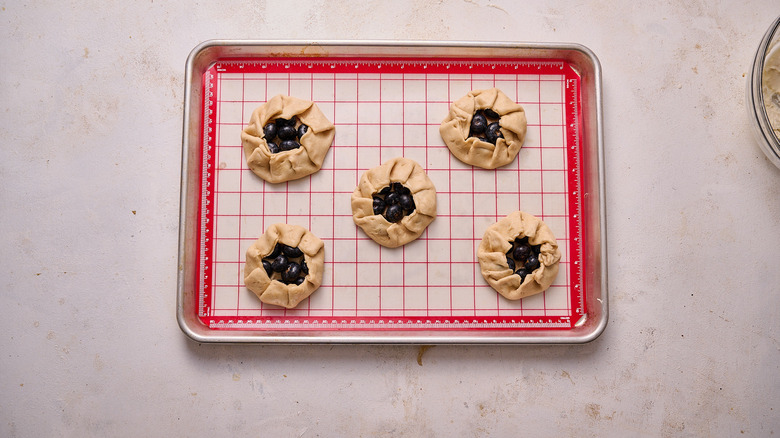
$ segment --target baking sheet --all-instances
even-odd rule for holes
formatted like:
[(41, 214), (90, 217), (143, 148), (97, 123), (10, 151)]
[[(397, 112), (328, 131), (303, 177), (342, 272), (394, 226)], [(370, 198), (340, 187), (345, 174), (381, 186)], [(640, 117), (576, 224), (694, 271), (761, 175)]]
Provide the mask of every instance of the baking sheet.
[[(411, 332), (429, 339), (459, 332), (458, 337), (502, 331), (502, 339), (523, 338), (525, 332), (553, 333), (573, 330), (587, 319), (589, 286), (586, 282), (583, 246), (590, 243), (582, 225), (583, 215), (583, 161), (596, 158), (584, 155), (582, 130), (588, 118), (583, 116), (581, 72), (571, 60), (524, 57), (354, 56), (340, 53), (329, 56), (261, 56), (219, 57), (202, 72), (202, 113), (199, 172), (197, 253), (196, 310), (198, 321), (211, 333), (244, 333), (261, 340), (324, 336), (324, 340), (339, 340), (346, 330), (358, 340), (374, 341), (379, 332)], [(334, 142), (320, 171), (303, 179), (280, 184), (268, 184), (247, 169), (239, 135), (256, 107), (279, 93), (314, 101), (337, 128)], [(423, 166), (437, 188), (438, 216), (418, 240), (391, 250), (375, 244), (351, 221), (350, 196), (364, 171), (398, 155), (413, 159)], [(516, 301), (505, 300), (486, 284), (481, 275), (475, 253), (486, 227), (518, 208), (542, 218), (555, 233), (562, 253), (561, 269), (555, 283), (545, 293)], [(437, 131), (452, 102), (473, 89), (497, 87), (525, 108), (528, 119), (528, 135), (516, 161), (495, 171), (473, 168), (452, 157)], [(304, 225), (325, 242), (326, 258), (323, 285), (308, 299), (290, 310), (262, 303), (242, 284), (246, 248), (274, 222)]]

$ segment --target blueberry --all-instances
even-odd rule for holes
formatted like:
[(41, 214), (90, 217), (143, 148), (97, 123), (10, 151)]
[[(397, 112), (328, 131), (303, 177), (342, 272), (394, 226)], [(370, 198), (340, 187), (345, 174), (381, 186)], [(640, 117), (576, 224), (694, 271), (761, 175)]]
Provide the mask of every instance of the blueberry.
[(398, 222), (404, 217), (403, 208), (399, 205), (395, 204), (393, 205), (389, 205), (385, 213), (385, 217), (388, 221), (393, 223)]
[(538, 255), (540, 252), (541, 245), (534, 245), (531, 247), (533, 252), (538, 256)]
[(392, 190), (390, 186), (386, 187), (381, 190), (380, 189), (379, 195), (385, 196), (390, 193), (391, 193)]
[(301, 270), (300, 265), (292, 261), (282, 273), (282, 278), (285, 282), (290, 283), (295, 281), (300, 276)]
[(410, 190), (401, 183), (399, 182), (392, 182), (390, 186), (391, 190), (396, 193), (400, 195), (405, 194), (410, 194), (411, 192)]
[(520, 268), (514, 273), (519, 276), (520, 276), (521, 280), (522, 283), (528, 274), (528, 273), (525, 268)]
[(294, 283), (296, 285), (300, 285), (305, 281), (305, 277), (300, 277), (296, 279), (295, 278)]
[(485, 116), (492, 119), (499, 119), (500, 117), (500, 115), (490, 108), (487, 108), (483, 110)]
[(414, 210), (415, 208), (415, 204), (413, 198), (413, 196), (409, 194), (403, 194), (399, 196), (399, 204), (405, 211), (410, 212)]
[(277, 118), (275, 121), (276, 125), (277, 125), (277, 129), (281, 128), (283, 126), (293, 126), (294, 128), (295, 122), (295, 117), (290, 118), (292, 119)]
[(514, 247), (513, 256), (517, 261), (522, 261), (526, 260), (531, 253), (531, 249), (528, 245), (520, 243)]
[(487, 127), (487, 120), (483, 114), (478, 111), (472, 118), (470, 129), (471, 134), (469, 135), (474, 136), (484, 133)]
[(524, 266), (526, 270), (530, 271), (529, 272), (533, 271), (539, 267), (540, 265), (539, 261), (536, 255), (532, 254), (530, 255), (529, 255), (527, 260)]
[(266, 258), (274, 259), (280, 255), (282, 251), (281, 244), (277, 243), (274, 248), (273, 250)]
[(263, 130), (264, 134), (264, 138), (267, 140), (272, 140), (276, 137), (277, 133), (276, 124), (274, 123), (269, 123), (264, 126)]
[(287, 257), (282, 254), (281, 254), (273, 260), (272, 264), (271, 264), (273, 271), (278, 272), (282, 272), (286, 270), (288, 266), (289, 263)]
[(302, 256), (303, 256), (303, 252), (297, 247), (292, 247), (287, 245), (283, 245), (282, 250), (283, 254), (289, 258), (298, 258)]
[(297, 134), (299, 139), (303, 137), (304, 135), (308, 130), (308, 125), (302, 124), (297, 128)]
[(281, 151), (287, 151), (299, 148), (300, 144), (295, 140), (283, 140), (280, 145), (280, 147), (279, 147)]
[(490, 143), (495, 144), (498, 138), (503, 138), (503, 134), (500, 131), (500, 126), (498, 122), (494, 122), (487, 126), (486, 137)]
[(265, 271), (270, 278), (273, 273), (271, 263), (266, 260), (262, 260), (262, 265)]
[(267, 141), (267, 146), (269, 151), (274, 154), (280, 152), (279, 146), (274, 142), (270, 141)]
[(392, 192), (386, 196), (385, 199), (385, 203), (389, 206), (398, 204), (400, 200), (400, 196), (398, 193)]
[(282, 140), (291, 140), (295, 139), (297, 135), (297, 130), (292, 126), (286, 125), (278, 128), (278, 137)]
[(309, 274), (309, 269), (307, 265), (305, 260), (302, 260), (300, 264), (302, 272), (307, 275)]
[(373, 199), (373, 211), (375, 215), (381, 214), (385, 211), (386, 205), (385, 201), (380, 197), (376, 196)]
[(506, 258), (506, 259), (509, 269), (511, 269), (513, 272), (515, 269), (515, 263), (513, 259), (509, 257)]

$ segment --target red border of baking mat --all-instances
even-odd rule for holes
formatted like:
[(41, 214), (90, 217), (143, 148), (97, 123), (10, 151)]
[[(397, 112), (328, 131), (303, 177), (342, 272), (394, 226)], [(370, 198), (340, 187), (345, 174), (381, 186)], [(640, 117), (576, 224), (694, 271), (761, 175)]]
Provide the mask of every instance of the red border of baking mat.
[[(365, 58), (254, 58), (252, 59), (222, 59), (204, 73), (202, 112), (204, 122), (201, 128), (203, 141), (199, 205), (200, 230), (197, 243), (199, 249), (200, 275), (198, 315), (202, 322), (212, 329), (287, 330), (380, 330), (397, 329), (410, 330), (487, 329), (571, 329), (586, 312), (582, 257), (583, 239), (587, 238), (581, 226), (582, 198), (583, 189), (579, 172), (584, 167), (580, 133), (582, 128), (580, 78), (567, 62), (562, 60), (443, 58), (397, 58), (387, 59)], [(219, 75), (236, 73), (296, 74), (300, 73), (369, 74), (528, 75), (564, 75), (565, 87), (565, 129), (568, 193), (568, 241), (569, 261), (572, 265), (569, 271), (570, 315), (564, 316), (364, 316), (301, 316), (297, 315), (267, 316), (209, 316), (211, 304), (210, 288), (214, 277), (210, 261), (214, 254), (213, 206), (215, 201), (214, 179), (215, 159), (217, 112), (217, 99), (213, 96), (219, 96)]]

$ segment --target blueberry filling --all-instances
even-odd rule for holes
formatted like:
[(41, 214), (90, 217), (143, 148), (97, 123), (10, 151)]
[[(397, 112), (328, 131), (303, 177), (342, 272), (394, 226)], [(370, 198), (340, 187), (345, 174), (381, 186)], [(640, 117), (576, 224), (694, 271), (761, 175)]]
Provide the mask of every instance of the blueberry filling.
[(282, 274), (282, 280), (288, 284), (296, 281), (299, 277), (302, 271), (300, 265), (294, 262), (290, 262), (287, 268)]
[(491, 109), (487, 107), (486, 109), (477, 111), (473, 116), (471, 122), (469, 136), (474, 137), (481, 141), (496, 144), (498, 138), (504, 138), (500, 130), (500, 115)]
[(388, 206), (386, 210), (384, 215), (387, 220), (394, 223), (400, 221), (404, 217), (404, 213), (402, 208), (398, 204)]
[(300, 140), (308, 130), (308, 126), (302, 123), (298, 124), (298, 120), (295, 116), (290, 119), (278, 118), (266, 124), (263, 128), (263, 135), (266, 141), (269, 150), (272, 154), (301, 148)]
[(531, 271), (537, 269), (540, 265), (538, 258), (534, 255), (530, 255), (527, 260), (524, 266), (526, 270)]
[(282, 248), (282, 253), (289, 258), (299, 258), (303, 256), (303, 252), (297, 247), (292, 247), (285, 245), (281, 244)]
[(381, 189), (378, 193), (373, 195), (373, 211), (375, 215), (383, 215), (387, 221), (393, 223), (401, 221), (405, 215), (410, 215), (416, 208), (413, 196), (409, 188), (398, 182), (393, 182), (388, 186)]
[(274, 120), (277, 128), (277, 130), (285, 126), (295, 125), (296, 119), (294, 115), (291, 119), (278, 118)]
[(276, 125), (275, 123), (268, 123), (268, 124), (264, 126), (263, 130), (265, 138), (270, 141), (272, 139), (276, 138), (277, 134)]
[(279, 150), (282, 151), (287, 151), (299, 148), (300, 147), (300, 143), (299, 143), (295, 140), (287, 139), (289, 140), (283, 140), (279, 146)]
[(485, 116), (492, 119), (499, 119), (500, 117), (500, 115), (491, 108), (486, 108), (484, 111)]
[(515, 264), (514, 260), (510, 257), (507, 257), (506, 259), (509, 269), (513, 271), (515, 270)]
[(415, 206), (413, 198), (411, 194), (403, 194), (399, 196), (398, 205), (399, 205), (406, 211), (410, 211), (414, 210)]
[(399, 203), (400, 194), (396, 192), (392, 192), (388, 194), (387, 194), (385, 198), (385, 202), (387, 206), (390, 206), (395, 205)]
[(283, 125), (278, 130), (277, 136), (283, 141), (290, 140), (294, 139), (297, 135), (297, 131), (294, 126), (287, 125)]
[(392, 182), (390, 188), (391, 186), (392, 192), (393, 191), (400, 194), (411, 194), (411, 193), (410, 189), (409, 189), (398, 182)]
[(381, 214), (385, 211), (386, 207), (386, 205), (385, 201), (381, 198), (377, 196), (373, 198), (373, 211), (375, 215), (377, 215)]
[(514, 246), (513, 254), (512, 254), (515, 259), (520, 260), (525, 260), (531, 252), (531, 250), (530, 246), (526, 245), (516, 245), (518, 246)]
[(528, 241), (527, 237), (519, 237), (510, 243), (510, 248), (506, 254), (507, 264), (509, 269), (513, 270), (516, 275), (520, 276), (522, 283), (527, 275), (540, 267), (539, 255), (541, 245), (531, 245)]
[(281, 254), (273, 260), (271, 264), (272, 270), (275, 272), (282, 272), (288, 267), (289, 263), (288, 259), (285, 255)]
[(487, 119), (483, 113), (477, 112), (473, 117), (471, 123), (471, 136), (484, 133), (488, 126)]
[(303, 252), (297, 247), (292, 247), (278, 242), (271, 253), (263, 258), (262, 263), (263, 267), (270, 278), (281, 282), (285, 284), (292, 284), (299, 285), (303, 283), (306, 275), (309, 273), (309, 269), (305, 261)]
[(498, 138), (503, 138), (503, 134), (500, 131), (500, 127), (498, 122), (494, 122), (487, 126), (486, 137), (490, 143), (495, 144)]
[(282, 249), (280, 245), (276, 245), (274, 248), (274, 249), (266, 258), (274, 259), (279, 256), (282, 252)]

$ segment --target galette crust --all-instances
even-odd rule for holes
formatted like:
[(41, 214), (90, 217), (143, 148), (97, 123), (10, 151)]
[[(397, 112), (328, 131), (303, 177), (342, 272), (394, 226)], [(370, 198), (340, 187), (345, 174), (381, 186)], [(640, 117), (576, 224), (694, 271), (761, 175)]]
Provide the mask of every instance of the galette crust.
[[(527, 129), (526, 115), (522, 106), (514, 102), (497, 88), (483, 90), (472, 90), (465, 96), (452, 103), (448, 116), (440, 125), (440, 133), (443, 140), (454, 156), (464, 163), (486, 169), (492, 169), (509, 164), (514, 160), (523, 144)], [(479, 140), (475, 137), (469, 137), (471, 121), (475, 111), (491, 108), (501, 116), (499, 122), (500, 130), (504, 137), (498, 139), (495, 145)]]
[[(320, 239), (308, 230), (300, 226), (285, 224), (275, 224), (268, 227), (265, 233), (247, 249), (244, 273), (244, 283), (262, 302), (287, 308), (294, 308), (303, 300), (308, 297), (321, 285), (324, 271), (324, 244)], [(306, 276), (303, 283), (299, 285), (291, 284), (287, 285), (277, 280), (271, 280), (262, 265), (262, 259), (273, 251), (278, 242), (293, 247), (298, 247), (304, 254), (304, 259), (308, 267), (309, 272)]]
[[(436, 217), (436, 191), (434, 185), (422, 167), (416, 161), (403, 157), (399, 157), (390, 160), (381, 165), (367, 171), (362, 175), (358, 186), (354, 191), (351, 197), (353, 220), (371, 239), (383, 246), (391, 248), (399, 247), (416, 239), (422, 234), (425, 229)], [(394, 223), (389, 222), (381, 215), (375, 215), (373, 211), (373, 195), (393, 182), (399, 182), (410, 190), (416, 207), (412, 214), (404, 217), (400, 222)]]
[[(516, 211), (488, 227), (479, 246), (477, 255), (483, 277), (495, 290), (508, 299), (516, 300), (543, 292), (552, 284), (558, 272), (561, 255), (555, 237), (549, 227), (540, 219), (528, 213)], [(541, 245), (539, 257), (540, 267), (528, 274), (522, 283), (520, 276), (516, 275), (509, 267), (506, 260), (506, 254), (512, 246), (511, 242), (518, 237), (527, 237), (530, 245)]]
[[(277, 95), (255, 110), (241, 135), (243, 147), (248, 167), (258, 176), (271, 183), (278, 183), (302, 178), (319, 170), (335, 136), (335, 127), (313, 102), (283, 95)], [(262, 128), (270, 121), (280, 118), (291, 119), (294, 115), (300, 122), (309, 126), (308, 130), (300, 139), (300, 148), (276, 153), (269, 152)]]

